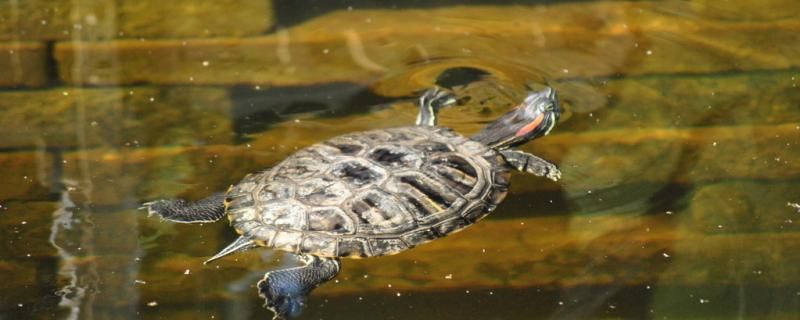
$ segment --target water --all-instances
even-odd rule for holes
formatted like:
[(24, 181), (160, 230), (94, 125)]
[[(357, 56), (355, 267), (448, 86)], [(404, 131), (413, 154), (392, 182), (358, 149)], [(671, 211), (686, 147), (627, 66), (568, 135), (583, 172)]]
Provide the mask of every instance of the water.
[(0, 133), (0, 319), (262, 319), (272, 317), (253, 287), (265, 271), (298, 263), (285, 254), (261, 249), (229, 257), (205, 267), (202, 262), (237, 237), (226, 224), (176, 225), (149, 218), (137, 208), (142, 202), (165, 197), (199, 198), (224, 189), (248, 173), (269, 167), (302, 147), (345, 132), (408, 125), (416, 118), (415, 96), (435, 84), (452, 89), (460, 98), (459, 105), (441, 111), (441, 123), (469, 135), (523, 99), (526, 91), (548, 85), (558, 89), (565, 112), (553, 133), (522, 148), (558, 164), (565, 176), (558, 183), (518, 173), (509, 196), (493, 215), (464, 231), (394, 256), (344, 262), (339, 277), (315, 290), (302, 319), (556, 319), (568, 318), (685, 319), (795, 319), (800, 313), (800, 282), (797, 275), (800, 211), (800, 123), (799, 54), (800, 9), (794, 1), (773, 0), (757, 4), (738, 1), (581, 1), (514, 3), (411, 2), (392, 6), (356, 1), (338, 4), (249, 1), (203, 5), (188, 2), (103, 5), (69, 1), (44, 4), (21, 2), (0, 3)]

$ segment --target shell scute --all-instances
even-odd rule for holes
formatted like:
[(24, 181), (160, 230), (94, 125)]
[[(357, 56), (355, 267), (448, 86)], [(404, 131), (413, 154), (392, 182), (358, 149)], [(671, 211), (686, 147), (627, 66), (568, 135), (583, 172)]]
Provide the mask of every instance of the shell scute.
[(326, 177), (317, 177), (299, 184), (296, 189), (296, 199), (301, 201), (309, 205), (320, 206), (335, 206), (339, 205), (345, 200), (351, 196), (351, 192), (343, 182)]
[(305, 214), (297, 214), (299, 213), (305, 213), (306, 207), (298, 202), (293, 200), (283, 200), (272, 202), (262, 208), (260, 212), (260, 219), (263, 224), (273, 226), (278, 229), (283, 230), (304, 230), (307, 223)]
[(308, 230), (336, 234), (354, 234), (356, 231), (356, 223), (346, 214), (340, 208), (334, 207), (311, 209), (308, 214)]
[(367, 257), (372, 255), (370, 250), (366, 239), (360, 238), (349, 237), (347, 238), (340, 238), (338, 242), (337, 251), (337, 255), (341, 257), (345, 257), (360, 258)]

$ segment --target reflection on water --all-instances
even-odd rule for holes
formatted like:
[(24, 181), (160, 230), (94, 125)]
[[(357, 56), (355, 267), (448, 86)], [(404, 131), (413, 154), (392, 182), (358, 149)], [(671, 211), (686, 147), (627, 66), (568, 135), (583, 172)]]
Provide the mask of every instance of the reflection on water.
[(56, 250), (61, 264), (58, 271), (60, 277), (67, 280), (68, 284), (59, 289), (56, 293), (61, 299), (58, 304), (59, 307), (68, 308), (69, 312), (67, 319), (79, 319), (81, 315), (81, 307), (85, 305), (89, 307), (83, 309), (91, 313), (93, 296), (97, 289), (97, 271), (95, 265), (82, 266), (76, 256), (93, 255), (93, 239), (85, 237), (92, 233), (84, 229), (91, 228), (92, 224), (88, 217), (84, 218), (76, 215), (74, 203), (70, 200), (68, 192), (63, 192), (61, 198), (61, 207), (54, 212), (49, 241)]
[(467, 230), (395, 256), (344, 262), (340, 276), (316, 290), (302, 319), (345, 319), (718, 318), (795, 319), (800, 311), (800, 286), (797, 274), (800, 209), (800, 88), (799, 8), (796, 1), (589, 1), (469, 3), (450, 1), (377, 4), (354, 0), (345, 4), (255, 0), (201, 4), (186, 2), (10, 2), (0, 5), (0, 267), (0, 319), (269, 318), (253, 285), (264, 271), (297, 264), (277, 251), (249, 251), (204, 267), (202, 262), (237, 237), (226, 224), (174, 225), (151, 219), (137, 209), (143, 201), (171, 197), (200, 198), (227, 188), (248, 173), (267, 168), (304, 146), (346, 132), (413, 124), (416, 95), (433, 85), (451, 88), (460, 102), (442, 111), (440, 122), (470, 135), (518, 102), (529, 88), (556, 87), (566, 112), (552, 134), (525, 146), (525, 150), (557, 163), (565, 176), (557, 183), (515, 174), (510, 195), (493, 215)]

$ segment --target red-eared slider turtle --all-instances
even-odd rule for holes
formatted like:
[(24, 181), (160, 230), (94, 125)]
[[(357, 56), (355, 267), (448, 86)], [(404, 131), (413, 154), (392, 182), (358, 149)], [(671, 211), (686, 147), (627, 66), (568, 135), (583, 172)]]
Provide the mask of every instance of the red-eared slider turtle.
[(394, 254), (465, 228), (488, 214), (504, 199), (509, 185), (509, 170), (514, 169), (557, 180), (561, 175), (556, 166), (535, 156), (513, 148), (550, 132), (560, 115), (556, 92), (549, 88), (530, 94), (521, 104), (470, 138), (462, 136), (450, 129), (436, 126), (436, 116), (439, 108), (455, 100), (452, 95), (438, 89), (429, 90), (420, 99), (420, 112), (415, 126), (357, 132), (336, 137), (300, 150), (269, 170), (249, 175), (229, 190), (195, 202), (178, 199), (154, 201), (144, 204), (148, 211), (171, 221), (189, 223), (218, 221), (225, 215), (241, 237), (212, 257), (208, 262), (238, 251), (260, 246), (287, 251), (298, 255), (305, 264), (300, 267), (268, 272), (258, 284), (259, 293), (266, 301), (266, 306), (276, 313), (276, 318), (291, 317), (299, 314), (310, 291), (336, 276), (340, 267), (340, 258), (361, 258)]

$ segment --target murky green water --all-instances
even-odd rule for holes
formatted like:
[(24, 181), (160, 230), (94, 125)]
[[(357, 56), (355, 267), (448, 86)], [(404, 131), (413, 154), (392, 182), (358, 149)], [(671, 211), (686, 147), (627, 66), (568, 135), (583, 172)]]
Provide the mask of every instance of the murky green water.
[(225, 224), (173, 225), (136, 210), (142, 202), (168, 197), (201, 198), (239, 181), (246, 173), (268, 168), (300, 148), (342, 133), (412, 124), (416, 115), (415, 96), (436, 84), (456, 92), (460, 104), (442, 111), (440, 123), (469, 135), (520, 101), (529, 87), (552, 86), (559, 91), (565, 113), (553, 133), (522, 148), (558, 164), (565, 176), (558, 183), (522, 174), (513, 176), (511, 195), (490, 217), (459, 233), (394, 256), (344, 262), (339, 277), (315, 290), (302, 319), (571, 319), (594, 318), (655, 319), (796, 319), (800, 312), (800, 128), (800, 7), (795, 1), (773, 0), (761, 3), (738, 1), (556, 1), (521, 3), (409, 3), (393, 5), (357, 1), (341, 4), (277, 1), (218, 2), (217, 7), (178, 1), (170, 5), (146, 2), (152, 11), (121, 2), (56, 1), (52, 3), (0, 3), (0, 152), (0, 319), (270, 319), (254, 286), (267, 270), (298, 264), (288, 254), (258, 249), (207, 265), (201, 263), (238, 236)]

